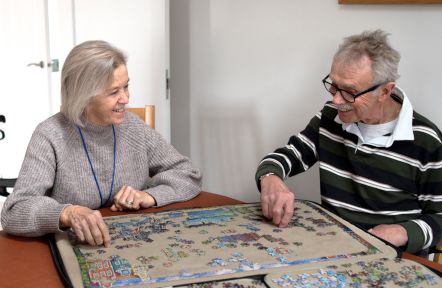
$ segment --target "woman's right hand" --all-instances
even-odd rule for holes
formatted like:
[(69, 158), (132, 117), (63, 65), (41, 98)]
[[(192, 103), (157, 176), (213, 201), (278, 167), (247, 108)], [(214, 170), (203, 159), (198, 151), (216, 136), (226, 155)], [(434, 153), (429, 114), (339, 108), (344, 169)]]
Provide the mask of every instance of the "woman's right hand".
[(67, 205), (62, 211), (60, 215), (60, 224), (61, 228), (66, 227), (71, 227), (80, 242), (85, 242), (92, 246), (103, 245), (106, 247), (110, 247), (110, 237), (107, 225), (105, 223), (101, 214), (98, 210), (92, 210), (84, 206), (72, 205)]

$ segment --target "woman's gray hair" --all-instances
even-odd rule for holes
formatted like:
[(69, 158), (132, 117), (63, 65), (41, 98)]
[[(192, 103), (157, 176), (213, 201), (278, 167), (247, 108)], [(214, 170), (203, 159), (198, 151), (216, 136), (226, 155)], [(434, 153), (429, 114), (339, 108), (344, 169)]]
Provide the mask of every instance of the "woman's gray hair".
[(354, 35), (344, 38), (343, 42), (339, 47), (333, 59), (333, 63), (338, 63), (349, 64), (354, 63), (366, 56), (372, 61), (373, 80), (373, 84), (385, 83), (386, 82), (395, 81), (399, 78), (398, 69), (400, 58), (399, 52), (391, 47), (387, 39), (389, 34), (381, 30), (377, 30), (373, 31), (366, 31), (358, 35)]
[(68, 55), (63, 66), (61, 76), (61, 112), (72, 122), (80, 126), (84, 126), (84, 114), (87, 106), (91, 98), (101, 93), (112, 83), (114, 70), (121, 65), (126, 65), (127, 59), (126, 55), (120, 50), (105, 41), (95, 40), (97, 41), (86, 41), (74, 47)]

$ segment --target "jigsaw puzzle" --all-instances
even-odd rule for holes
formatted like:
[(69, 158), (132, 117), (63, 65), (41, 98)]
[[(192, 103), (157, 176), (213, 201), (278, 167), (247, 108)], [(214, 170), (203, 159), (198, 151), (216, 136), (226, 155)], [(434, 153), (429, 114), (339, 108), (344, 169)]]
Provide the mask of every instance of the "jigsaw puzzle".
[(339, 265), (334, 263), (356, 259), (396, 258), (396, 251), (382, 242), (330, 213), (312, 202), (297, 200), (295, 214), (287, 228), (278, 228), (263, 217), (259, 204), (246, 204), (196, 209), (186, 209), (154, 213), (124, 215), (105, 218), (112, 239), (110, 248), (94, 247), (78, 243), (73, 233), (69, 232), (56, 234), (57, 245), (70, 280), (75, 287), (110, 287), (121, 286), (160, 287), (267, 274), (282, 268), (304, 269), (324, 265)]

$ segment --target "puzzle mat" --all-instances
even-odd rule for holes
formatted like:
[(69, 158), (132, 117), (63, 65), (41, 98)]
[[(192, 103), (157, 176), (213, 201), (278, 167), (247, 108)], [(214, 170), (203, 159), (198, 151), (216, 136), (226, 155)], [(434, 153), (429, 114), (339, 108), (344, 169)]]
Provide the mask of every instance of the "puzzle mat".
[(313, 287), (351, 287), (355, 288), (364, 287), (381, 287), (385, 288), (394, 287), (411, 287), (415, 288), (422, 287), (442, 287), (442, 282), (440, 277), (419, 263), (404, 259), (394, 259), (380, 258), (380, 259), (368, 261), (362, 260), (347, 263), (333, 264), (320, 269), (312, 269), (304, 271), (283, 271), (266, 275), (264, 280), (271, 288), (294, 287), (304, 288)]
[(198, 283), (180, 286), (174, 286), (177, 288), (268, 288), (269, 286), (265, 284), (262, 276), (258, 278), (247, 278), (233, 279), (207, 282), (203, 283)]
[(199, 209), (187, 209), (153, 213), (106, 217), (105, 221), (109, 227), (111, 242), (111, 248), (95, 247), (79, 244), (72, 232), (56, 234), (58, 249), (70, 280), (75, 287), (91, 287), (138, 286), (159, 287), (249, 276), (269, 273), (285, 267), (304, 269), (317, 266), (321, 263), (335, 263), (345, 260), (357, 259), (396, 258), (396, 251), (384, 243), (311, 202), (298, 200), (296, 204), (295, 213), (287, 228), (278, 228), (263, 218), (259, 203), (215, 207)]
[(351, 262), (300, 271), (292, 271), (290, 270), (267, 274), (266, 277), (235, 279), (216, 281), (179, 286), (179, 288), (280, 288), (341, 287), (366, 288), (381, 287), (390, 288), (412, 287), (416, 288), (423, 287), (442, 287), (442, 282), (440, 277), (425, 267), (418, 263), (403, 259), (393, 259), (381, 258), (377, 260)]

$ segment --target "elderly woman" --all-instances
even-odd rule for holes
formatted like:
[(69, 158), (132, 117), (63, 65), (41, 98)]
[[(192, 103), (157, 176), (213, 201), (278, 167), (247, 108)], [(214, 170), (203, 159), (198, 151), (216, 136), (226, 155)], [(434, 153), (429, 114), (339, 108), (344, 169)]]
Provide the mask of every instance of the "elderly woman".
[(112, 211), (136, 210), (153, 206), (160, 206), (193, 198), (200, 192), (201, 178), (199, 171), (192, 166), (188, 158), (181, 155), (157, 133), (136, 116), (125, 112), (125, 107), (129, 101), (129, 80), (125, 54), (105, 41), (87, 41), (73, 48), (67, 58), (63, 67), (61, 81), (62, 107), (61, 112), (54, 115), (38, 125), (31, 138), (14, 191), (5, 202), (1, 219), (4, 230), (10, 234), (26, 236), (38, 236), (59, 231), (71, 227), (80, 240), (89, 244), (109, 246), (110, 240), (108, 229), (98, 209), (102, 207), (110, 207)]

